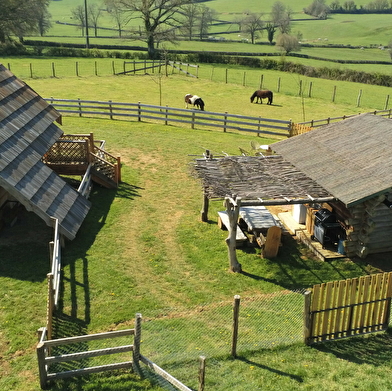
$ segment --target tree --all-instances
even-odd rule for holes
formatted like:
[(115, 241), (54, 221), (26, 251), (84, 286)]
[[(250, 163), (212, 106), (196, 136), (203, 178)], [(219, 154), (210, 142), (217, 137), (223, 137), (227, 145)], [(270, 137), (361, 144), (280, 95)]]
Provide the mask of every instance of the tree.
[(13, 35), (17, 36), (21, 41), (25, 34), (37, 32), (42, 35), (50, 26), (49, 17), (50, 16), (47, 10), (48, 6), (49, 0), (1, 0), (0, 11), (0, 42), (5, 43)]
[(270, 22), (269, 21), (266, 25), (267, 34), (268, 40), (272, 46), (273, 43), (273, 40), (275, 32), (276, 32), (276, 28), (274, 24)]
[(342, 8), (347, 11), (354, 11), (358, 8), (357, 7), (354, 1), (353, 0), (349, 0), (344, 2)]
[(335, 0), (331, 2), (330, 6), (329, 6), (331, 10), (336, 11), (340, 10), (341, 8), (341, 6), (339, 0)]
[(290, 32), (291, 28), (290, 24), (291, 22), (291, 16), (292, 12), (290, 8), (285, 6), (281, 1), (278, 1), (273, 4), (271, 11), (271, 20), (272, 24), (278, 28), (282, 34), (287, 34)]
[(200, 13), (198, 23), (198, 28), (199, 38), (202, 39), (206, 36), (208, 35), (208, 31), (213, 21), (216, 17), (216, 11), (204, 5), (200, 5)]
[(72, 17), (77, 23), (77, 28), (82, 30), (82, 36), (84, 36), (85, 26), (86, 21), (85, 16), (85, 10), (83, 6), (81, 5), (80, 5), (76, 7), (72, 9), (71, 8)]
[(192, 40), (193, 34), (196, 28), (200, 14), (200, 10), (198, 6), (196, 4), (192, 3), (183, 7), (184, 17), (184, 22), (182, 25), (181, 30), (183, 30), (189, 40)]
[(93, 27), (94, 29), (94, 33), (95, 37), (97, 37), (98, 27), (98, 21), (101, 15), (101, 8), (96, 4), (89, 4), (88, 9), (88, 18), (89, 26)]
[(122, 31), (125, 26), (129, 21), (129, 17), (123, 11), (119, 4), (114, 0), (105, 0), (105, 3), (107, 7), (107, 11), (115, 22), (117, 27), (118, 32), (120, 39), (122, 36)]
[(262, 31), (263, 25), (263, 23), (261, 19), (261, 14), (249, 13), (242, 21), (242, 29), (241, 29), (245, 34), (249, 34), (249, 35), (251, 39), (251, 43), (254, 44), (256, 38), (258, 38), (258, 31)]
[(325, 4), (325, 0), (314, 0), (311, 5), (310, 5), (304, 9), (304, 12), (309, 15), (311, 15), (320, 19), (326, 19), (328, 15), (330, 12), (330, 8)]
[(291, 35), (287, 34), (282, 34), (278, 36), (277, 40), (276, 45), (280, 50), (285, 52), (285, 54), (287, 54), (293, 51), (298, 51), (300, 50), (300, 46), (299, 42), (297, 38)]
[(166, 40), (172, 42), (175, 38), (174, 29), (181, 26), (181, 17), (184, 6), (193, 2), (192, 0), (110, 0), (114, 3), (118, 4), (123, 11), (128, 14), (130, 19), (141, 19), (144, 27), (144, 39), (147, 43), (148, 53), (150, 58), (157, 58), (156, 47), (156, 42)]

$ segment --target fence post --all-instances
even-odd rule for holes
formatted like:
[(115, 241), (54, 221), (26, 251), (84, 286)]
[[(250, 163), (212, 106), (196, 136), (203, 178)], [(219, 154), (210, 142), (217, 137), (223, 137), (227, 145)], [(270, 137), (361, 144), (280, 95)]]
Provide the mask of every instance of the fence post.
[(112, 64), (112, 68), (113, 74), (114, 76), (116, 72), (115, 71), (115, 64), (113, 59)]
[(123, 71), (124, 75), (126, 71), (126, 63), (127, 62), (123, 61)]
[(134, 59), (133, 64), (133, 69), (135, 75), (136, 73), (136, 63)]
[(141, 332), (141, 323), (142, 317), (141, 313), (136, 313), (135, 322), (135, 323), (134, 346), (132, 356), (133, 354), (133, 370), (139, 375), (141, 375), (140, 364), (140, 354)]
[(243, 77), (243, 86), (245, 86), (246, 82), (245, 84), (246, 77), (246, 73), (244, 70)]
[(357, 107), (361, 106), (360, 105), (361, 97), (362, 93), (362, 89), (360, 89), (359, 92), (357, 100)]
[(307, 290), (304, 295), (304, 343), (307, 345), (311, 344), (310, 343), (309, 339), (311, 334), (311, 318), (310, 314), (311, 298), (311, 291)]
[(224, 119), (224, 127), (223, 131), (226, 132), (227, 118), (227, 112), (225, 112)]
[(239, 319), (238, 321), (239, 315), (240, 302), (240, 298), (239, 294), (234, 296), (233, 311), (233, 328), (232, 343), (231, 356), (236, 359), (237, 353), (237, 349), (238, 333)]
[(199, 384), (198, 391), (204, 391), (205, 381), (205, 363), (206, 359), (204, 356), (200, 356), (199, 377)]
[(107, 101), (109, 102), (109, 109), (110, 115), (110, 119), (113, 120), (113, 114), (112, 103), (111, 105), (112, 101), (112, 100)]
[(168, 125), (168, 105), (166, 105), (165, 116), (165, 125)]
[(32, 63), (29, 64), (30, 74), (30, 78), (33, 78), (33, 74)]
[(36, 350), (37, 354), (38, 364), (40, 383), (41, 389), (46, 389), (47, 385), (47, 375), (45, 361), (45, 346), (43, 342), (40, 342), (37, 346)]
[(225, 72), (225, 82), (227, 85), (228, 79), (228, 70), (226, 67)]
[(195, 121), (195, 113), (193, 110), (192, 114), (191, 129), (194, 129)]
[(9, 62), (7, 65), (8, 70), (11, 71), (11, 67)]
[(263, 84), (263, 80), (264, 76), (263, 73), (260, 77), (260, 82), (259, 89), (262, 89)]
[(55, 70), (55, 64), (56, 63), (52, 62), (52, 76), (55, 77), (56, 77)]
[(79, 112), (79, 117), (82, 117), (82, 109), (81, 102), (80, 98), (78, 98)]
[(53, 318), (54, 302), (54, 294), (53, 281), (54, 277), (52, 273), (48, 273), (47, 275), (48, 283), (48, 292), (47, 313), (47, 339), (50, 340), (52, 339)]
[(338, 87), (334, 86), (332, 98), (332, 102), (334, 103), (335, 102), (336, 90), (336, 88)]
[(278, 79), (277, 92), (280, 92), (281, 80), (280, 76)]
[(311, 81), (309, 85), (309, 90), (308, 97), (310, 98), (311, 97), (312, 89), (312, 85), (313, 85)]
[(384, 109), (387, 110), (389, 102), (389, 95), (387, 95), (386, 98)]
[(302, 80), (299, 80), (299, 89), (298, 96), (302, 96)]
[(141, 109), (140, 100), (138, 103), (138, 120), (140, 123), (141, 119)]
[(97, 61), (95, 61), (94, 66), (95, 76), (98, 76), (98, 73), (97, 68), (98, 70), (97, 65)]
[(259, 116), (258, 122), (258, 126), (257, 130), (258, 130), (257, 136), (260, 137), (260, 132), (259, 134), (260, 130), (261, 120), (261, 116)]
[(78, 62), (76, 62), (75, 65), (75, 71), (77, 78), (79, 75)]
[(199, 65), (197, 65), (196, 68), (196, 78), (198, 78), (198, 73)]

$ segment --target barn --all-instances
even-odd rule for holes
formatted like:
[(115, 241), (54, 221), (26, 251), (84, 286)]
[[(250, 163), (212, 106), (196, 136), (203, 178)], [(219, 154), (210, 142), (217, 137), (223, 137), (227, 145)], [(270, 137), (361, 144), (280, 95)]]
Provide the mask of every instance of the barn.
[[(201, 219), (205, 222), (208, 218), (208, 201), (214, 199), (226, 199), (227, 212), (232, 221), (231, 227), (234, 231), (239, 214), (234, 212), (245, 206), (299, 205), (305, 210), (306, 226), (313, 241), (324, 246), (330, 244), (343, 247), (343, 254), (348, 257), (358, 256), (364, 258), (368, 255), (392, 251), (392, 243), (390, 239), (392, 234), (392, 189), (391, 153), (389, 146), (392, 141), (392, 120), (370, 114), (363, 114), (332, 124), (327, 125), (271, 145), (276, 154), (269, 156), (231, 156), (216, 158), (208, 154), (193, 163), (193, 171), (201, 181), (204, 192), (204, 200)], [(231, 269), (236, 271), (240, 269), (233, 251), (229, 252)], [(230, 248), (230, 239), (226, 242)]]

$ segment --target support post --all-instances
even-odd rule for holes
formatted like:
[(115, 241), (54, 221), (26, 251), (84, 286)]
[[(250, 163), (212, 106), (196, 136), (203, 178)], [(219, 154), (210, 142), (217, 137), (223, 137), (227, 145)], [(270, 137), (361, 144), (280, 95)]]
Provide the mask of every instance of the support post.
[(204, 391), (205, 381), (205, 363), (206, 359), (204, 356), (200, 356), (199, 375), (199, 384), (198, 391)]
[(237, 225), (241, 200), (239, 196), (235, 201), (228, 197), (226, 197), (225, 200), (226, 211), (229, 218), (229, 228), (228, 226), (229, 235), (226, 239), (226, 243), (228, 247), (229, 269), (233, 272), (242, 272), (242, 268), (240, 263), (238, 262), (236, 254), (236, 239)]
[(46, 389), (47, 387), (47, 375), (45, 361), (45, 346), (43, 342), (40, 342), (37, 346), (36, 350), (37, 354), (38, 364), (39, 373), (40, 385), (41, 389)]
[(135, 319), (135, 332), (134, 339), (133, 356), (133, 360), (132, 364), (134, 372), (141, 376), (142, 373), (140, 367), (140, 354), (141, 332), (141, 327), (142, 315), (139, 313), (137, 313)]
[(239, 318), (240, 298), (239, 294), (234, 296), (233, 311), (233, 326), (232, 343), (231, 356), (234, 358), (238, 357), (237, 356), (237, 346), (238, 336)]
[(310, 345), (309, 336), (310, 338), (311, 332), (311, 318), (310, 314), (311, 298), (311, 290), (310, 292), (309, 290), (305, 292), (304, 297), (304, 342), (306, 345)]
[(208, 222), (208, 216), (209, 202), (209, 198), (208, 200), (206, 189), (204, 189), (203, 202), (203, 204), (201, 212), (201, 221), (204, 222)]

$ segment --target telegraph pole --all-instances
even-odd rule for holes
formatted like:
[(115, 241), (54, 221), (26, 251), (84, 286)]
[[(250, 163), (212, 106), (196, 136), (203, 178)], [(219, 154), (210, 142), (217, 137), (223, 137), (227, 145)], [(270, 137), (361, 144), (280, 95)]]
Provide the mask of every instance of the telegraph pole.
[(85, 12), (85, 17), (86, 35), (86, 49), (89, 49), (89, 34), (88, 21), (87, 4), (87, 0), (84, 0)]

